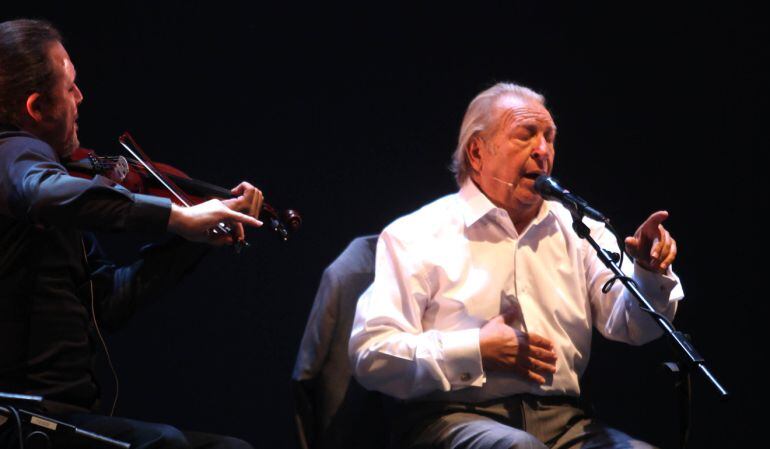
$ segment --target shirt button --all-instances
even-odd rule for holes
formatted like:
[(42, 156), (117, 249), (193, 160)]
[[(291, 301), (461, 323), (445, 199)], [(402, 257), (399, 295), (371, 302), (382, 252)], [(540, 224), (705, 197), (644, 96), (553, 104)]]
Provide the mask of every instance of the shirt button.
[(465, 382), (469, 381), (471, 377), (470, 373), (465, 372), (460, 375), (460, 380), (464, 382)]

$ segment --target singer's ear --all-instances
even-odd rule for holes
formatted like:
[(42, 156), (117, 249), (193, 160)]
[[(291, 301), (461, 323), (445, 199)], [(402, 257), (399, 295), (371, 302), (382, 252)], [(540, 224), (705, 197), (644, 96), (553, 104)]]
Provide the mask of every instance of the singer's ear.
[(482, 167), (482, 149), (483, 141), (478, 135), (474, 135), (470, 140), (467, 145), (466, 150), (467, 157), (470, 164), (474, 171), (475, 172), (480, 172)]

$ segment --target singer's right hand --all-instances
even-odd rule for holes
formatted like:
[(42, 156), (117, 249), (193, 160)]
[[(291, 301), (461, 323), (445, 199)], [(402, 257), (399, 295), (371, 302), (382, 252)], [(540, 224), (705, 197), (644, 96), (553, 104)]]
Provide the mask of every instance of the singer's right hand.
[(490, 320), (481, 328), (479, 342), (484, 370), (495, 371), (510, 371), (515, 372), (525, 378), (543, 385), (546, 381), (544, 376), (555, 373), (556, 354), (553, 350), (553, 343), (546, 338), (536, 334), (522, 332), (514, 329), (507, 323), (512, 321), (518, 312), (509, 312), (495, 317)]

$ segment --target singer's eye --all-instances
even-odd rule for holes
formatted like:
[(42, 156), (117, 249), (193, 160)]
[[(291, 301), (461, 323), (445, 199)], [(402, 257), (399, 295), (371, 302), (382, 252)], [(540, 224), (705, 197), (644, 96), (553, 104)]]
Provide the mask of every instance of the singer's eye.
[(529, 140), (533, 138), (536, 134), (536, 130), (532, 128), (528, 127), (520, 126), (515, 129), (513, 135), (513, 139), (524, 140)]

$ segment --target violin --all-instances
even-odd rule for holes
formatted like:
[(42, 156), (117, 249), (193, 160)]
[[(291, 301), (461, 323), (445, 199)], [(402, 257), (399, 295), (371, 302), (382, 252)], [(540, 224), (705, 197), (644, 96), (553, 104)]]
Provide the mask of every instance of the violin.
[[(69, 161), (64, 164), (72, 176), (89, 179), (96, 175), (105, 176), (132, 192), (168, 198), (177, 205), (188, 206), (201, 203), (209, 199), (229, 199), (235, 197), (229, 189), (192, 178), (181, 170), (168, 164), (151, 162), (129, 133), (125, 132), (118, 140), (134, 157), (127, 158), (123, 156), (99, 156), (92, 150), (81, 148), (74, 150)], [(255, 219), (263, 212), (268, 218), (269, 226), (281, 240), (287, 241), (290, 235), (301, 228), (302, 218), (297, 211), (290, 209), (280, 211), (264, 201), (259, 197)], [(230, 233), (230, 229), (223, 223), (217, 228), (212, 230), (213, 234)]]

